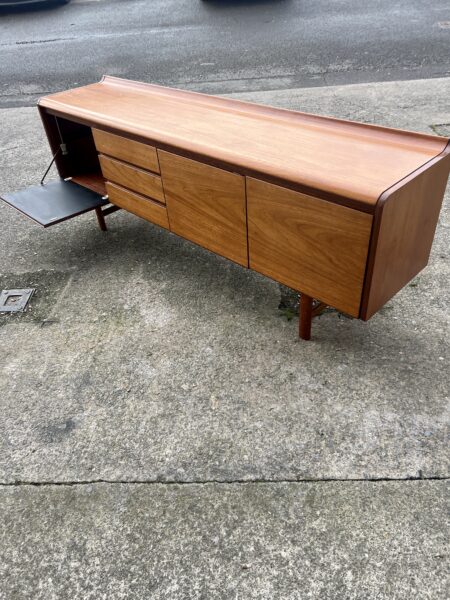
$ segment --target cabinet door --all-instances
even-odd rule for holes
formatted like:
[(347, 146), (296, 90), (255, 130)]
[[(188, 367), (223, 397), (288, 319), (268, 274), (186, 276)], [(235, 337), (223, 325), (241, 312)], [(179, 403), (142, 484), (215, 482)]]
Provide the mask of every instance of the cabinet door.
[(163, 151), (158, 151), (159, 160), (171, 231), (204, 247), (244, 266), (248, 266), (245, 195), (245, 180), (242, 176), (186, 158)]
[(248, 177), (247, 188), (249, 243), (249, 256), (250, 268), (353, 316), (357, 317), (359, 313), (372, 221), (371, 215)]

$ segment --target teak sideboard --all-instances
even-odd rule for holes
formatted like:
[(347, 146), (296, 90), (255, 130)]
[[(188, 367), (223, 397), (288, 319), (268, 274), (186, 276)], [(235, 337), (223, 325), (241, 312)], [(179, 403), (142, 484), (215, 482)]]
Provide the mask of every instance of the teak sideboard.
[(299, 331), (302, 339), (310, 339), (311, 318), (325, 305), (366, 321), (427, 265), (450, 168), (450, 146), (447, 138), (426, 135), (274, 108), (105, 76), (100, 82), (41, 98), (38, 107), (62, 181), (3, 196), (6, 201), (46, 226), (95, 208), (101, 228), (106, 229), (104, 215), (120, 207), (222, 256), (301, 292)]

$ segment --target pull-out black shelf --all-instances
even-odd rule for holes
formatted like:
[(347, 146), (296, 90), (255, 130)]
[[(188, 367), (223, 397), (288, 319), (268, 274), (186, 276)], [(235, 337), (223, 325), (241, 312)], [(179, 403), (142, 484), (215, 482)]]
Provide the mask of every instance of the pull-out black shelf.
[(90, 190), (75, 183), (61, 179), (44, 184), (33, 186), (13, 193), (2, 194), (1, 198), (6, 202), (42, 226), (48, 227), (108, 204), (108, 199), (103, 199), (102, 195)]

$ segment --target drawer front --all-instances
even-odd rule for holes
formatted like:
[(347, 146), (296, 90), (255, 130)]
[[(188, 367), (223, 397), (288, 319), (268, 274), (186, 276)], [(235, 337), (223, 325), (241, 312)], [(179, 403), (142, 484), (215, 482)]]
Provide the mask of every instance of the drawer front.
[(137, 166), (159, 173), (160, 171), (156, 149), (152, 146), (125, 138), (120, 136), (96, 129), (92, 129), (95, 144), (98, 152), (104, 154), (117, 158)]
[(145, 197), (141, 196), (122, 187), (110, 182), (106, 182), (106, 187), (110, 202), (136, 215), (164, 228), (169, 229), (169, 225), (166, 207)]
[(247, 177), (248, 224), (249, 238), (249, 262), (251, 268), (280, 282), (355, 317), (359, 314), (372, 222), (371, 215)]
[(230, 259), (244, 266), (248, 266), (245, 195), (245, 180), (242, 176), (186, 158), (158, 150), (159, 158), (171, 229), (175, 233), (200, 245), (205, 248)]
[(101, 155), (99, 156), (102, 172), (104, 178), (131, 190), (152, 198), (160, 202), (165, 203), (165, 199), (162, 186), (161, 178), (148, 172), (130, 166), (114, 159)]

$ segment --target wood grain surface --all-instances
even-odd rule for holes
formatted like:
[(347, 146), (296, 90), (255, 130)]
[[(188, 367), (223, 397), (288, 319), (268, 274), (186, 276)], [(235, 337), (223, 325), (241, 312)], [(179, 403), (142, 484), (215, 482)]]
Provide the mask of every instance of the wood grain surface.
[(161, 179), (160, 177), (144, 170), (132, 167), (120, 161), (101, 155), (99, 157), (102, 171), (104, 178), (131, 190), (159, 201), (165, 204), (165, 199)]
[(143, 196), (139, 195), (111, 182), (106, 182), (106, 187), (110, 202), (115, 205), (164, 228), (169, 229), (169, 225), (166, 207), (163, 205)]
[(165, 152), (158, 151), (160, 165), (166, 199), (171, 231), (212, 251), (228, 258), (244, 266), (248, 266), (245, 199), (245, 179), (241, 176), (188, 159)]
[(267, 107), (110, 77), (105, 77), (101, 82), (48, 96), (40, 99), (40, 106), (83, 120), (91, 125), (114, 130), (156, 144), (166, 144), (177, 150), (189, 152), (225, 163), (230, 169), (243, 174), (259, 174), (352, 200), (367, 205), (367, 210), (372, 210), (383, 192), (444, 150), (447, 140), (443, 138)]
[(362, 307), (361, 317), (366, 320), (372, 316), (393, 296), (424, 268), (428, 262), (445, 190), (450, 166), (450, 153), (446, 153), (426, 169), (407, 181), (386, 192), (381, 204), (379, 219), (371, 247), (372, 256), (369, 265), (365, 293), (366, 297)]
[(358, 317), (372, 222), (370, 215), (250, 178), (247, 178), (247, 187), (249, 250), (249, 264), (251, 268), (280, 282), (353, 316)]
[(72, 181), (80, 185), (98, 193), (102, 195), (106, 195), (106, 189), (105, 182), (104, 178), (101, 173), (86, 173), (83, 174), (72, 176)]
[(92, 129), (92, 131), (96, 147), (99, 153), (107, 155), (124, 161), (145, 169), (158, 173), (160, 172), (156, 150), (153, 146), (134, 141), (127, 138), (96, 129)]

